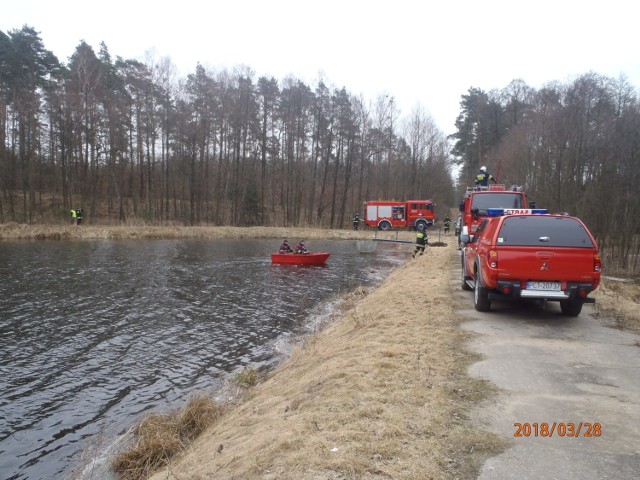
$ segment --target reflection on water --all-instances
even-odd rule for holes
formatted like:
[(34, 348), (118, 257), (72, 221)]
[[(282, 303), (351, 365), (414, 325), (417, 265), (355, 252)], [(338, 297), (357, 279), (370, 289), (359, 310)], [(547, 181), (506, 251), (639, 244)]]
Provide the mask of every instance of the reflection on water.
[(188, 240), (0, 243), (0, 476), (10, 479), (60, 478), (69, 472), (99, 432), (107, 438), (132, 425), (142, 412), (175, 406), (191, 392), (216, 389), (222, 375), (247, 365), (271, 366), (279, 360), (272, 347), (274, 340), (301, 330), (312, 308), (342, 292), (381, 280), (390, 268), (406, 260), (408, 249), (391, 244), (379, 245), (376, 255), (358, 255), (354, 241), (315, 242), (309, 247), (333, 252), (326, 267), (271, 265), (269, 255), (279, 242), (241, 239), (208, 241)]

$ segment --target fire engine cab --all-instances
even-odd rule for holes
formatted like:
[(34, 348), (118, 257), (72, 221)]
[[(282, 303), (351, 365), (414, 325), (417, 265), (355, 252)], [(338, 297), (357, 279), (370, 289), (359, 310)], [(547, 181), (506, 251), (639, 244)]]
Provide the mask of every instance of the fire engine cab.
[(402, 228), (406, 227), (416, 229), (421, 226), (425, 228), (432, 226), (435, 220), (435, 204), (430, 200), (409, 200), (404, 202), (394, 201), (371, 201), (365, 202), (365, 222), (368, 226), (377, 228), (381, 230), (390, 230), (393, 228)]
[(490, 208), (496, 208), (508, 210), (512, 214), (517, 214), (520, 210), (524, 211), (530, 208), (535, 208), (535, 202), (529, 202), (523, 188), (518, 186), (514, 186), (507, 190), (503, 184), (497, 184), (484, 187), (468, 187), (463, 200), (460, 204), (460, 210), (462, 217), (462, 233), (466, 234), (473, 235), (482, 221), (490, 216), (488, 212)]

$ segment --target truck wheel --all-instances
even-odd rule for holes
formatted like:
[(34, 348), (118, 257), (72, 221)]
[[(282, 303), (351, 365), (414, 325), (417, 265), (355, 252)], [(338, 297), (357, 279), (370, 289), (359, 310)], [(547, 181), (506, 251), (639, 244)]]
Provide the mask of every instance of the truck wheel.
[(391, 230), (391, 226), (390, 222), (385, 220), (385, 221), (380, 222), (378, 226), (378, 229), (385, 231), (387, 231)]
[(472, 289), (466, 281), (466, 280), (470, 279), (469, 278), (466, 271), (465, 263), (465, 256), (463, 251), (461, 258), (462, 258), (461, 273), (461, 286), (462, 290), (467, 291), (471, 291)]
[(423, 221), (417, 221), (414, 228), (416, 231), (420, 229), (421, 226), (422, 228), (423, 231), (426, 230), (427, 226), (428, 226), (427, 222)]
[(482, 278), (479, 269), (476, 276), (474, 292), (474, 308), (478, 311), (485, 312), (490, 310), (491, 302), (488, 296), (488, 289), (485, 288), (482, 283)]
[(560, 303), (561, 310), (564, 315), (576, 317), (581, 313), (583, 302), (574, 300), (561, 300)]

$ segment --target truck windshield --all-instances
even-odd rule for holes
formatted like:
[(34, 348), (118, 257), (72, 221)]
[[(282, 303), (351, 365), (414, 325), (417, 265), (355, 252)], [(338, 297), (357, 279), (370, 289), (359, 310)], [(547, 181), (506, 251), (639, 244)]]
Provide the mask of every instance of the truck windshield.
[(505, 219), (498, 235), (498, 244), (503, 245), (549, 247), (567, 247), (590, 248), (594, 247), (593, 241), (583, 225), (572, 217), (534, 216), (516, 216)]
[(492, 208), (503, 208), (508, 209), (517, 208), (524, 208), (523, 199), (522, 195), (515, 193), (505, 193), (485, 193), (474, 195), (472, 202), (471, 209), (478, 209), (478, 215), (488, 215), (487, 209)]

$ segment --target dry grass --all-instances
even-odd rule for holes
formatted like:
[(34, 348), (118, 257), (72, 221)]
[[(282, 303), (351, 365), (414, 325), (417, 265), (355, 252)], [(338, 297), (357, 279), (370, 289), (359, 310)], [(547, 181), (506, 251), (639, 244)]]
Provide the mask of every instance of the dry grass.
[[(371, 239), (374, 234), (374, 230), (334, 230), (314, 228), (282, 227), (218, 227), (198, 226), (192, 227), (170, 226), (120, 226), (86, 225), (77, 226), (69, 225), (30, 225), (14, 223), (0, 224), (0, 240), (31, 240), (106, 239), (166, 239), (183, 238), (206, 239), (229, 238), (272, 238), (317, 239)], [(397, 238), (405, 240), (414, 240), (415, 234), (409, 231), (401, 232), (376, 232), (379, 238)]]
[(458, 328), (459, 321), (448, 287), (456, 258), (454, 245), (443, 248), (428, 249), (425, 255), (395, 270), (382, 285), (368, 294), (361, 290), (346, 295), (336, 319), (295, 350), (290, 358), (248, 393), (241, 402), (229, 410), (166, 469), (154, 475), (152, 479), (273, 479), (284, 480), (344, 478), (355, 479), (475, 479), (480, 464), (490, 455), (497, 453), (505, 445), (497, 436), (476, 429), (467, 418), (472, 404), (492, 393), (489, 384), (466, 376), (467, 365), (474, 359), (463, 349), (468, 334)]
[(192, 441), (219, 418), (224, 410), (223, 406), (206, 396), (197, 396), (192, 398), (184, 408), (165, 414), (153, 414), (146, 417), (132, 430), (134, 441), (128, 449), (116, 455), (111, 464), (119, 479), (130, 480), (146, 478), (154, 472), (167, 465), (174, 456), (180, 452)]
[(603, 278), (599, 287), (594, 293), (594, 298), (597, 300), (595, 306), (598, 318), (605, 324), (610, 327), (621, 329), (626, 329), (640, 333), (640, 309), (637, 307), (640, 302), (640, 281), (609, 279), (611, 278)]
[(257, 369), (250, 367), (242, 370), (235, 375), (233, 380), (235, 384), (239, 387), (243, 389), (247, 389), (253, 387), (258, 383), (259, 377), (259, 373)]

